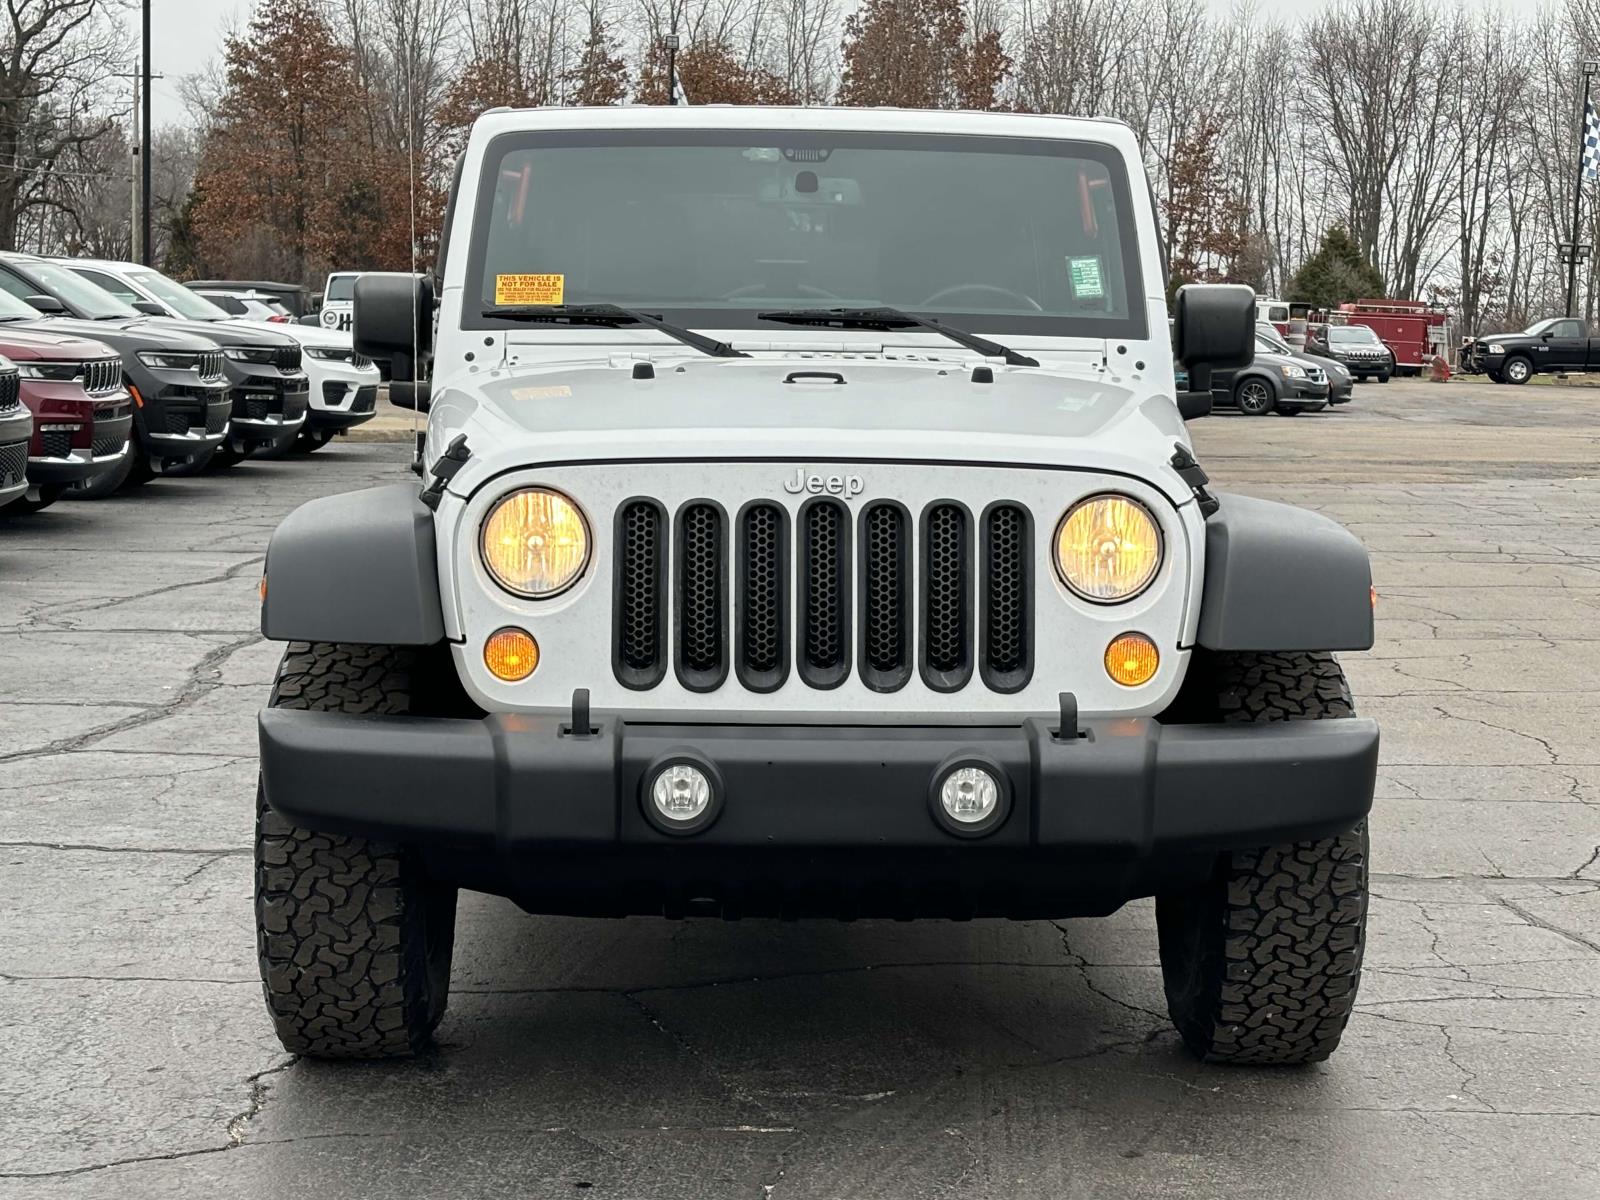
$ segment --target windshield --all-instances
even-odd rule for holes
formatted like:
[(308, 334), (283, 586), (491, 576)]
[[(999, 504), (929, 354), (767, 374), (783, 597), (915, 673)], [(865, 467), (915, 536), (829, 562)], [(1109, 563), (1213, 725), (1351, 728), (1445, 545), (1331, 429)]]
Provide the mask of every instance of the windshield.
[(1379, 340), (1376, 335), (1370, 328), (1362, 326), (1331, 326), (1328, 331), (1330, 343), (1347, 344), (1377, 344)]
[(143, 315), (131, 306), (67, 268), (49, 262), (31, 261), (24, 268), (28, 274), (42, 283), (46, 289), (79, 315), (90, 319), (137, 318)]
[(129, 279), (183, 318), (202, 321), (227, 320), (228, 314), (222, 309), (178, 283), (157, 272), (151, 271), (129, 272)]
[(771, 329), (756, 314), (773, 309), (886, 306), (944, 318), (964, 329), (1098, 338), (1146, 336), (1146, 325), (1132, 205), (1120, 156), (1109, 146), (1049, 139), (767, 131), (607, 131), (506, 135), (490, 144), (467, 265), (467, 328), (493, 328), (502, 320), (479, 315), (485, 305), (613, 303), (641, 308), (688, 327)]
[(330, 276), (327, 281), (324, 302), (333, 301), (337, 302), (352, 301), (355, 282), (357, 277), (352, 274)]
[(1276, 334), (1265, 329), (1257, 329), (1257, 335), (1258, 346), (1264, 344), (1265, 348), (1273, 352), (1286, 353), (1290, 352), (1289, 346), (1280, 338)]

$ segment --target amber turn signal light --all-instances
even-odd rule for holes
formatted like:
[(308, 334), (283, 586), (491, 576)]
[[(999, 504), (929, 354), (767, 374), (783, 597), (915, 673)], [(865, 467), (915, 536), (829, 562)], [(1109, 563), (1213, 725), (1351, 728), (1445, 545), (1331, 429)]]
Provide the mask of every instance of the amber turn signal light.
[(536, 640), (526, 631), (512, 626), (495, 631), (484, 645), (484, 661), (487, 668), (497, 679), (507, 682), (518, 682), (525, 679), (533, 673), (539, 662), (539, 649)]
[(1105, 669), (1112, 680), (1123, 686), (1134, 687), (1145, 684), (1155, 675), (1159, 665), (1159, 654), (1153, 640), (1140, 633), (1127, 633), (1117, 637), (1107, 647), (1104, 658)]

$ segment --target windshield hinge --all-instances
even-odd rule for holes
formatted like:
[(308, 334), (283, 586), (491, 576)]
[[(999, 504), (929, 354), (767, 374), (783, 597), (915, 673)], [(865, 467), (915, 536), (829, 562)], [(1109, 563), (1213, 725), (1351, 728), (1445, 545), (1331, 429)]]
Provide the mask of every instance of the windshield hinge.
[(432, 511), (436, 511), (448, 482), (455, 476), (471, 457), (465, 434), (458, 434), (452, 441), (433, 466), (431, 482), (421, 491), (420, 498), (422, 503)]
[(1195, 459), (1189, 449), (1180, 443), (1176, 445), (1169, 463), (1191, 489), (1203, 517), (1208, 518), (1220, 509), (1220, 501), (1207, 490), (1208, 476)]

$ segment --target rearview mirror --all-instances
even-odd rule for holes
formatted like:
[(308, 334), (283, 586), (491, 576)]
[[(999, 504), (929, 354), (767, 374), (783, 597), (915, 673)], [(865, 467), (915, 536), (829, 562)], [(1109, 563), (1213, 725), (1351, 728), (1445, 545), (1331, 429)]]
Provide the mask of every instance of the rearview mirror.
[(355, 280), (352, 327), (355, 352), (388, 367), (387, 375), (395, 381), (426, 379), (431, 358), (434, 315), (434, 288), (428, 276), (399, 273), (365, 273)]
[(1214, 369), (1240, 368), (1254, 360), (1256, 296), (1251, 288), (1241, 285), (1186, 285), (1178, 290), (1175, 302), (1173, 338), (1174, 359), (1189, 372), (1189, 393), (1179, 397), (1179, 411), (1185, 420), (1210, 414), (1211, 408), (1211, 377)]
[(67, 313), (65, 305), (53, 296), (40, 294), (27, 296), (24, 301), (30, 306), (42, 313), (54, 315)]

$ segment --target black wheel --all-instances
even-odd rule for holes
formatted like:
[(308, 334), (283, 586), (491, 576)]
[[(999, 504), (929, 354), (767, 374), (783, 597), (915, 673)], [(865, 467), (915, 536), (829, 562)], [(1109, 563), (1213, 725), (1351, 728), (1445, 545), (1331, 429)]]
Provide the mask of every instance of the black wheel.
[[(378, 1058), (411, 1055), (423, 1049), (446, 1009), (455, 920), (457, 889), (428, 880), (414, 854), (405, 847), (304, 829), (273, 812), (258, 784), (255, 871), (258, 953), (267, 1004), (281, 1043), (290, 1052), (324, 1058)], [(351, 714), (405, 714), (412, 711), (411, 689), (418, 662), (415, 653), (386, 647), (322, 643), (289, 643), (269, 702), (269, 706)]]
[(230, 469), (253, 455), (250, 449), (238, 449), (230, 441), (224, 441), (211, 455), (205, 466), (209, 469)]
[(1532, 361), (1525, 356), (1517, 355), (1506, 359), (1501, 369), (1501, 373), (1507, 383), (1515, 385), (1525, 385), (1534, 373)]
[[(170, 462), (162, 468), (161, 474), (165, 476), (186, 477), (197, 476), (209, 468), (220, 452), (226, 448), (226, 442), (216, 447), (205, 450), (193, 458)], [(226, 462), (218, 464), (225, 467), (234, 464)]]
[(1270, 385), (1260, 378), (1249, 377), (1237, 383), (1234, 393), (1235, 402), (1240, 411), (1246, 415), (1261, 416), (1270, 413), (1275, 406), (1276, 398)]
[[(1188, 1048), (1205, 1061), (1257, 1065), (1291, 1065), (1322, 1061), (1336, 1049), (1354, 1005), (1360, 974), (1368, 900), (1368, 836), (1366, 825), (1323, 839), (1221, 854), (1214, 877), (1202, 887), (1157, 897), (1157, 923), (1164, 985), (1170, 1016)], [(1342, 671), (1331, 655), (1306, 653), (1196, 654), (1179, 703), (1181, 719), (1238, 722), (1345, 718), (1355, 712)]]
[(271, 460), (283, 458), (294, 449), (298, 438), (298, 434), (292, 434), (271, 443), (257, 445), (252, 452), (252, 457), (265, 460)]
[(5, 516), (17, 516), (30, 515), (41, 511), (49, 507), (62, 497), (65, 491), (65, 485), (43, 485), (38, 488), (39, 496), (35, 499), (27, 495), (14, 501), (5, 508)]
[(1377, 381), (1381, 384), (1385, 384), (1389, 381), (1391, 377), (1390, 373), (1380, 373), (1377, 377)]
[(1498, 370), (1486, 370), (1485, 374), (1491, 382), (1498, 384), (1505, 382), (1504, 374)]
[(71, 485), (64, 494), (66, 499), (87, 500), (106, 498), (119, 490), (127, 482), (143, 482), (133, 479), (137, 459), (141, 458), (136, 444), (132, 444), (117, 463), (108, 471), (84, 481)]

